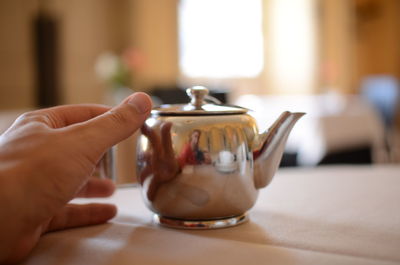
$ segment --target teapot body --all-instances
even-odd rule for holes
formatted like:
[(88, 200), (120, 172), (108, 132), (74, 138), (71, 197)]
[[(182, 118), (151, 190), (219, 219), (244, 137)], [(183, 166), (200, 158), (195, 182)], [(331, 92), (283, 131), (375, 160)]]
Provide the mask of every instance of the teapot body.
[(247, 220), (246, 212), (253, 206), (257, 198), (259, 189), (269, 184), (279, 165), (289, 133), (297, 121), (304, 113), (283, 112), (267, 131), (260, 134), (254, 118), (247, 114), (248, 110), (239, 106), (225, 105), (208, 95), (208, 88), (196, 86), (186, 90), (191, 99), (190, 103), (182, 105), (163, 105), (152, 110), (152, 116), (148, 118), (142, 128), (137, 147), (137, 176), (142, 188), (142, 192), (145, 203), (155, 214), (155, 222), (162, 225), (179, 228), (198, 229), (220, 228), (240, 224)]
[(255, 120), (246, 114), (210, 116), (205, 115), (181, 116), (152, 116), (146, 121), (145, 125), (154, 139), (149, 139), (148, 135), (139, 135), (137, 149), (137, 175), (142, 188), (143, 197), (146, 204), (153, 212), (162, 217), (183, 220), (215, 220), (244, 215), (253, 206), (257, 198), (258, 192), (254, 182), (254, 168), (253, 153), (251, 147), (258, 133)]

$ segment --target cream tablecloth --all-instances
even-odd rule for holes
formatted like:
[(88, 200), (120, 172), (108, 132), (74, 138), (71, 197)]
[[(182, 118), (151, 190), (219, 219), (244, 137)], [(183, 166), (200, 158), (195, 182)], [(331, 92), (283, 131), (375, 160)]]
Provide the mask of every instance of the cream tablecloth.
[[(151, 212), (145, 208), (138, 188), (120, 188), (114, 196), (104, 201), (117, 203), (119, 210), (118, 216), (108, 224), (50, 233), (44, 236), (27, 260), (23, 264), (30, 265), (63, 264), (100, 264), (104, 265), (143, 264), (292, 264), (400, 264), (400, 166), (377, 166), (343, 167), (334, 167), (281, 169), (268, 187), (261, 191), (257, 203), (250, 211), (250, 221), (237, 227), (205, 231), (176, 230), (159, 227), (152, 223)], [(78, 202), (94, 201), (86, 199)]]

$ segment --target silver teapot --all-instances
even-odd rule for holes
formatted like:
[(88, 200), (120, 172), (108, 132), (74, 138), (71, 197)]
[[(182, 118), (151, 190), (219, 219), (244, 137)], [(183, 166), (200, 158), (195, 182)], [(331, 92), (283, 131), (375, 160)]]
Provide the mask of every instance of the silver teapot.
[(248, 218), (247, 212), (255, 204), (259, 189), (269, 184), (279, 165), (289, 133), (296, 122), (305, 113), (296, 113), (284, 112), (266, 132), (259, 133), (255, 119), (248, 114), (248, 109), (241, 107), (221, 104), (218, 100), (208, 95), (208, 88), (198, 86), (186, 90), (191, 99), (190, 103), (182, 105), (162, 105), (152, 110), (151, 115), (145, 122), (138, 139), (137, 150), (137, 174), (145, 203), (149, 209), (155, 213), (154, 222), (168, 227), (194, 229), (208, 229), (232, 226), (245, 222)]

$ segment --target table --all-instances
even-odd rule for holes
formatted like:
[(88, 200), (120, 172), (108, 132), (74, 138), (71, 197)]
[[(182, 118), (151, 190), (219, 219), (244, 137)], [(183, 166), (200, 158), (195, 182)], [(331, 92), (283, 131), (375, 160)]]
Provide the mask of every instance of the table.
[[(311, 168), (292, 168), (280, 169), (271, 184), (260, 192), (257, 203), (250, 211), (250, 222), (234, 227), (216, 230), (198, 231), (180, 230), (158, 227), (152, 223), (152, 213), (143, 205), (139, 187), (119, 188), (112, 198), (96, 200), (117, 203), (119, 210), (118, 216), (107, 224), (55, 232), (44, 235), (35, 249), (23, 264), (27, 265), (42, 264), (75, 265), (84, 264), (117, 265), (132, 264), (271, 264), (400, 264), (400, 165), (387, 165), (385, 166), (331, 166)], [(91, 202), (95, 199), (78, 199), (79, 203)]]
[(302, 112), (307, 113), (296, 124), (289, 137), (286, 147), (287, 152), (297, 154), (297, 161), (299, 165), (306, 166), (316, 166), (326, 155), (337, 152), (341, 152), (366, 147), (371, 148), (372, 154), (372, 159), (374, 163), (380, 163), (388, 161), (388, 155), (385, 149), (385, 133), (383, 121), (380, 119), (379, 114), (370, 104), (361, 97), (353, 95), (343, 95), (331, 93), (316, 95), (243, 95), (236, 100), (235, 104), (246, 107), (253, 111), (248, 112), (256, 119), (257, 123), (262, 130), (267, 129), (283, 111)]

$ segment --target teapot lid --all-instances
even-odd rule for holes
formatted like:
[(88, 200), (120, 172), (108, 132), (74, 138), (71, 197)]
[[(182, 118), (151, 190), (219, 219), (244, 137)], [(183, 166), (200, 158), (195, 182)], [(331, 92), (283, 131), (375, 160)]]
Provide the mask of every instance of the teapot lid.
[(248, 109), (237, 106), (227, 105), (222, 104), (219, 100), (215, 98), (208, 95), (209, 91), (206, 87), (200, 86), (196, 86), (186, 89), (186, 92), (191, 99), (191, 101), (187, 104), (170, 104), (162, 105), (153, 109), (151, 113), (157, 115), (177, 115), (181, 116), (198, 115), (214, 115), (237, 114), (242, 114), (247, 113)]

